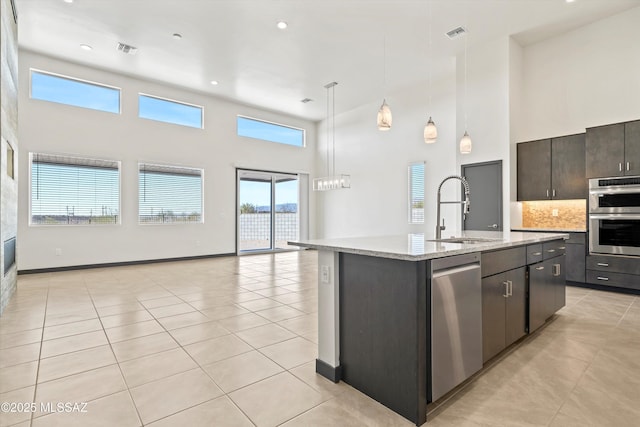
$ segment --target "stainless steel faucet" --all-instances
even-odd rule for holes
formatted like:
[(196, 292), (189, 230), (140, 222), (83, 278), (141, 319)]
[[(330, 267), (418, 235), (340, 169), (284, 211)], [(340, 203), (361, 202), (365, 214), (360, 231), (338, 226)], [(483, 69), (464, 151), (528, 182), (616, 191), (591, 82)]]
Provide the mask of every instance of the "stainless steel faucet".
[[(463, 213), (470, 213), (470, 188), (468, 183), (464, 177), (453, 175), (447, 177), (442, 180), (438, 187), (437, 196), (437, 215), (436, 228), (435, 239), (441, 239), (441, 232), (446, 229), (444, 223), (444, 219), (442, 219), (442, 225), (440, 225), (441, 211), (441, 204), (463, 204)], [(441, 189), (444, 183), (451, 179), (456, 179), (462, 182), (464, 187), (465, 199), (462, 201), (441, 201)]]

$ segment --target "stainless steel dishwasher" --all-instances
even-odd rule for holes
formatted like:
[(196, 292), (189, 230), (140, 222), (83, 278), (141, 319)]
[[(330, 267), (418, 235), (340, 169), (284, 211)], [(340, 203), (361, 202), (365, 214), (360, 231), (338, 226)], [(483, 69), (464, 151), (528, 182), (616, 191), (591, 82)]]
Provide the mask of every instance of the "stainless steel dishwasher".
[(483, 361), (482, 344), (482, 302), (480, 254), (474, 253), (431, 260), (431, 355), (432, 401), (436, 400), (461, 383), (482, 368)]

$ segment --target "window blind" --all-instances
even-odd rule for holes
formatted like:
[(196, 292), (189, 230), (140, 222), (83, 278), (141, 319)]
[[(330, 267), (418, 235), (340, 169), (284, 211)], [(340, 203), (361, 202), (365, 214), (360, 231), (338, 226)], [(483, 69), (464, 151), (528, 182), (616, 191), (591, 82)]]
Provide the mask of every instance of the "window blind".
[(425, 219), (424, 210), (424, 200), (425, 188), (424, 184), (425, 172), (425, 162), (417, 162), (409, 165), (408, 172), (409, 211), (409, 223), (424, 223)]
[(202, 223), (202, 169), (157, 165), (143, 163), (139, 165), (139, 223), (143, 224)]
[(114, 224), (118, 224), (120, 220), (119, 213), (120, 194), (119, 173), (120, 164), (116, 161), (102, 160), (35, 153), (31, 153), (31, 224), (46, 225)]

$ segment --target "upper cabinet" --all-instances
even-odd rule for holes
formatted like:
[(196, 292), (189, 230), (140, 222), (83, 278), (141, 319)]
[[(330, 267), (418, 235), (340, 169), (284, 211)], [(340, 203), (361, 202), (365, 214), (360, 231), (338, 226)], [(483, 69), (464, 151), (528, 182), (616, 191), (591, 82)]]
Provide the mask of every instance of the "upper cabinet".
[(612, 177), (630, 175), (640, 175), (640, 121), (629, 122), (607, 125), (586, 129), (586, 178)]
[(585, 133), (567, 136), (522, 143), (517, 144), (517, 201), (535, 200), (586, 199), (588, 193), (587, 182), (585, 178)]

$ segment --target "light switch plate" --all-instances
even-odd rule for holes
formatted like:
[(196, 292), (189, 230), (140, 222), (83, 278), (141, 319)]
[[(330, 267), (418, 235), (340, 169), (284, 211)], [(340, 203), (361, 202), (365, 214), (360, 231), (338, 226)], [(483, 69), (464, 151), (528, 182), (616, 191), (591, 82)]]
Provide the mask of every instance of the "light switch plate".
[(552, 211), (552, 215), (553, 217), (557, 217), (559, 216), (559, 212), (558, 209), (553, 209)]
[(322, 265), (320, 268), (320, 279), (321, 283), (327, 284), (330, 283), (330, 267), (327, 265)]

